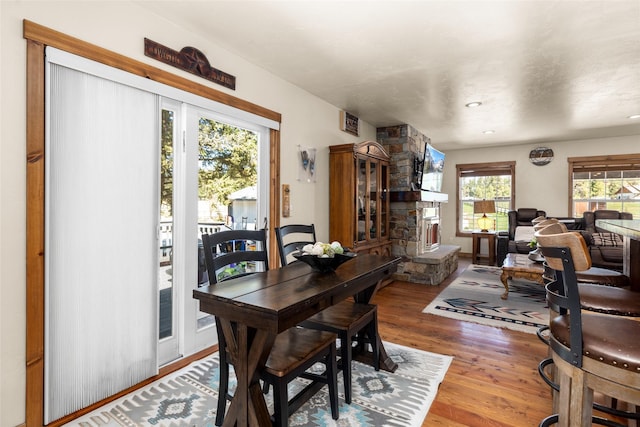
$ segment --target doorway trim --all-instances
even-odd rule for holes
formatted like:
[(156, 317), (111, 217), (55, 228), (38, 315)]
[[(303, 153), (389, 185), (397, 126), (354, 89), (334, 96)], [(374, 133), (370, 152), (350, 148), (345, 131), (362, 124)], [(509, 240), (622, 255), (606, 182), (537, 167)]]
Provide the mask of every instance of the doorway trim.
[[(210, 99), (281, 123), (281, 114), (209, 87), (184, 78), (43, 26), (28, 20), (23, 20), (23, 36), (27, 41), (26, 146), (26, 328), (26, 372), (25, 423), (27, 427), (44, 425), (44, 254), (45, 122), (45, 47), (50, 46)], [(280, 192), (280, 130), (270, 128), (269, 193), (269, 261), (272, 266), (278, 266), (277, 246), (274, 229), (279, 226), (280, 214), (279, 204)], [(117, 395), (49, 424), (55, 426), (61, 425), (132, 390), (125, 390)], [(186, 360), (165, 366), (160, 371), (160, 375), (149, 380), (149, 382), (176, 370), (185, 365)], [(203, 351), (193, 357), (203, 357)]]

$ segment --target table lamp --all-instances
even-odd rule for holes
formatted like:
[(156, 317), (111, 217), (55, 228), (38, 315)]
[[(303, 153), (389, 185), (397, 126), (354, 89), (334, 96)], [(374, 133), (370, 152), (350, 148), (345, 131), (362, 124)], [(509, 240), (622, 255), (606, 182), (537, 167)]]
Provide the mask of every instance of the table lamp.
[(485, 215), (488, 213), (495, 213), (495, 200), (483, 200), (481, 201), (474, 201), (474, 214), (484, 214), (478, 220), (478, 224), (482, 232), (488, 232), (489, 227), (493, 226), (493, 220)]

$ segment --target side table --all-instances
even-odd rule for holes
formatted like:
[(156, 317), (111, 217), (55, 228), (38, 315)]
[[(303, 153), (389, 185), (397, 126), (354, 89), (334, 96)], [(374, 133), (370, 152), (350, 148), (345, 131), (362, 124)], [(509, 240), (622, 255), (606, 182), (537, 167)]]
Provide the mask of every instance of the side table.
[[(496, 261), (496, 235), (494, 231), (483, 232), (481, 231), (474, 231), (472, 234), (473, 247), (472, 260), (473, 264), (477, 261), (486, 259), (489, 265), (495, 265)], [(488, 245), (488, 255), (484, 255), (480, 254), (480, 243), (482, 238), (487, 239)]]

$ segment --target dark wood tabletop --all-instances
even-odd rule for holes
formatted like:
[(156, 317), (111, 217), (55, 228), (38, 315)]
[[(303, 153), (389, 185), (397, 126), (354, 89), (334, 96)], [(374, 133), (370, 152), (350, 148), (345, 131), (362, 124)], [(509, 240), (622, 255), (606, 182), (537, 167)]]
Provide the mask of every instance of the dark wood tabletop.
[[(323, 309), (352, 296), (356, 301), (369, 303), (375, 294), (378, 284), (389, 277), (396, 271), (400, 258), (365, 254), (360, 254), (353, 259), (343, 264), (334, 271), (327, 273), (314, 272), (307, 264), (296, 262), (285, 267), (225, 281), (219, 284), (202, 287), (193, 291), (193, 297), (200, 301), (200, 310), (216, 316), (222, 324), (227, 342), (237, 343), (238, 357), (234, 364), (238, 378), (238, 387), (222, 425), (271, 425), (263, 394), (260, 390), (259, 373), (263, 368), (277, 334), (297, 324)], [(382, 342), (378, 336), (381, 369), (394, 371), (397, 366), (387, 355)], [(364, 361), (373, 359), (365, 357)]]

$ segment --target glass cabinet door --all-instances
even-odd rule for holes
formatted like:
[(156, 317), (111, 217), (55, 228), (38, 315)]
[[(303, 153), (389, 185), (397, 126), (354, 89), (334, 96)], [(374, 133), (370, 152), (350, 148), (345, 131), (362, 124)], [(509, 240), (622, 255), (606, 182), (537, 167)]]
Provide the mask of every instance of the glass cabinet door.
[(366, 229), (367, 231), (368, 207), (368, 196), (367, 189), (368, 191), (367, 176), (368, 176), (367, 169), (367, 162), (366, 158), (356, 157), (357, 171), (357, 223), (355, 241), (358, 242), (365, 241), (367, 238)]
[(369, 169), (368, 173), (369, 179), (368, 185), (369, 191), (369, 197), (368, 201), (369, 209), (368, 225), (369, 235), (369, 240), (375, 240), (378, 238), (379, 226), (377, 218), (378, 210), (378, 165), (376, 161), (371, 160), (369, 163)]
[(380, 166), (380, 177), (381, 191), (379, 199), (380, 212), (379, 216), (380, 224), (380, 230), (379, 234), (380, 238), (386, 238), (388, 234), (389, 209), (388, 190), (388, 169), (389, 169), (387, 164), (381, 163)]

